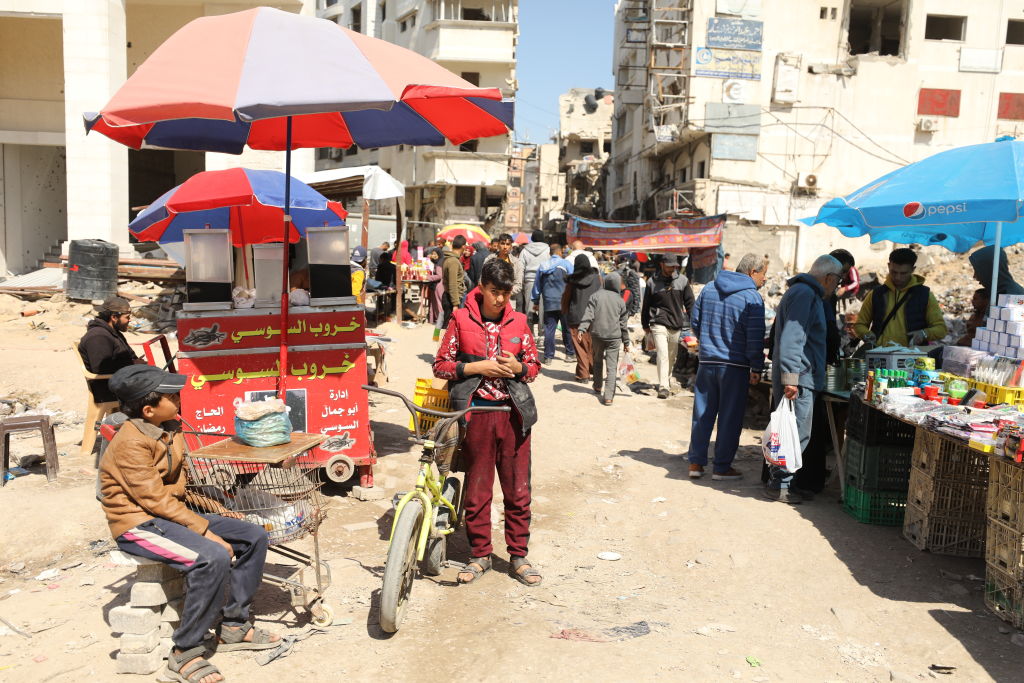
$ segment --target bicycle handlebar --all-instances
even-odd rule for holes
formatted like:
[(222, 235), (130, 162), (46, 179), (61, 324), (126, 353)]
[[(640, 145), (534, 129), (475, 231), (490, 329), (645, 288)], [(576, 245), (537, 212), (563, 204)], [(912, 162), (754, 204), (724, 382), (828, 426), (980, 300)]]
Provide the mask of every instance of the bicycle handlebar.
[(420, 440), (420, 419), (418, 413), (421, 413), (439, 418), (458, 419), (471, 412), (508, 412), (512, 409), (508, 406), (468, 406), (467, 408), (452, 412), (446, 412), (422, 407), (417, 405), (400, 392), (362, 384), (362, 388), (368, 391), (380, 393), (401, 399), (413, 417), (417, 440)]

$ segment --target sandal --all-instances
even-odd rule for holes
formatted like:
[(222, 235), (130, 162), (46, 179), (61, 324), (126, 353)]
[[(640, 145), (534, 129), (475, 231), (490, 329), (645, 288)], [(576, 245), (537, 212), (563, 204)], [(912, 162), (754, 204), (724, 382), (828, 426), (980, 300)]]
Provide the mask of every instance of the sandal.
[(215, 674), (221, 675), (221, 681), (225, 680), (219, 669), (205, 659), (206, 649), (201, 646), (197, 646), (178, 654), (172, 649), (167, 658), (167, 665), (163, 676), (168, 680), (176, 681), (180, 683), (197, 683), (207, 676)]
[[(281, 639), (271, 640), (273, 634), (266, 630), (257, 627), (250, 621), (244, 623), (237, 627), (226, 626), (222, 623), (217, 633), (218, 639), (217, 650), (225, 652), (243, 650), (262, 650), (276, 647), (282, 643)], [(252, 639), (247, 641), (245, 637), (252, 630)]]
[[(529, 587), (535, 587), (540, 585), (543, 580), (539, 571), (532, 567), (526, 557), (511, 557), (511, 568), (509, 574), (519, 582)], [(533, 582), (527, 580), (531, 577), (536, 577), (540, 580)]]
[(483, 574), (489, 571), (492, 567), (491, 555), (479, 558), (472, 558), (459, 572), (459, 574), (467, 573), (472, 575), (472, 579), (466, 580), (458, 577), (457, 582), (460, 584), (469, 584), (480, 578)]

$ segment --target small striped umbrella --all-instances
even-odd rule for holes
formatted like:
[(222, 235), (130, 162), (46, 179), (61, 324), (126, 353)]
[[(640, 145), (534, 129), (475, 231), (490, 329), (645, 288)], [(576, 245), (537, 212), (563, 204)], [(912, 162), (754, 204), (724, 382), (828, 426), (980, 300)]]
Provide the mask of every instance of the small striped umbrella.
[(490, 235), (485, 231), (481, 227), (467, 224), (454, 224), (446, 227), (437, 234), (437, 238), (442, 238), (449, 242), (459, 235), (463, 236), (470, 243), (481, 241), (489, 243), (491, 239)]

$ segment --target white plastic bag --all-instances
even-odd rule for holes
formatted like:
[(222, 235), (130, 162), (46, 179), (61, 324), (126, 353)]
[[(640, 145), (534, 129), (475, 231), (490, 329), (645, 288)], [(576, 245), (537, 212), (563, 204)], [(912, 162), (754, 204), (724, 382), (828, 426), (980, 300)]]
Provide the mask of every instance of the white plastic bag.
[(762, 436), (762, 448), (764, 457), (769, 464), (785, 468), (789, 472), (794, 473), (802, 467), (802, 449), (795, 414), (791, 399), (783, 398), (771, 415), (769, 424)]

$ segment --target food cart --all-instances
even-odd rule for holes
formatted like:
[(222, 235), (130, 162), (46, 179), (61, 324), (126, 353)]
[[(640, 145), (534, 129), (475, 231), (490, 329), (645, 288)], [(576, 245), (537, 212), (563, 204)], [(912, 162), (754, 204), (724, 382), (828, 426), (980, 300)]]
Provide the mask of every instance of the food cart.
[(281, 244), (255, 245), (252, 252), (255, 298), (252, 307), (236, 307), (232, 299), (233, 267), (236, 259), (227, 230), (186, 231), (184, 246), (186, 266), (187, 300), (178, 320), (179, 352), (177, 356), (178, 371), (189, 378), (181, 396), (181, 414), (205, 444), (221, 435), (234, 433), (234, 407), (238, 402), (277, 396), (283, 380), (294, 431), (319, 433), (328, 437), (303, 457), (304, 464), (317, 463), (333, 482), (347, 481), (359, 468), (360, 484), (372, 487), (376, 458), (369, 427), (368, 398), (361, 386), (367, 381), (365, 312), (352, 295), (347, 226), (308, 229), (306, 240), (296, 246), (307, 251), (309, 267), (308, 304), (288, 307), (287, 374), (281, 373)]

